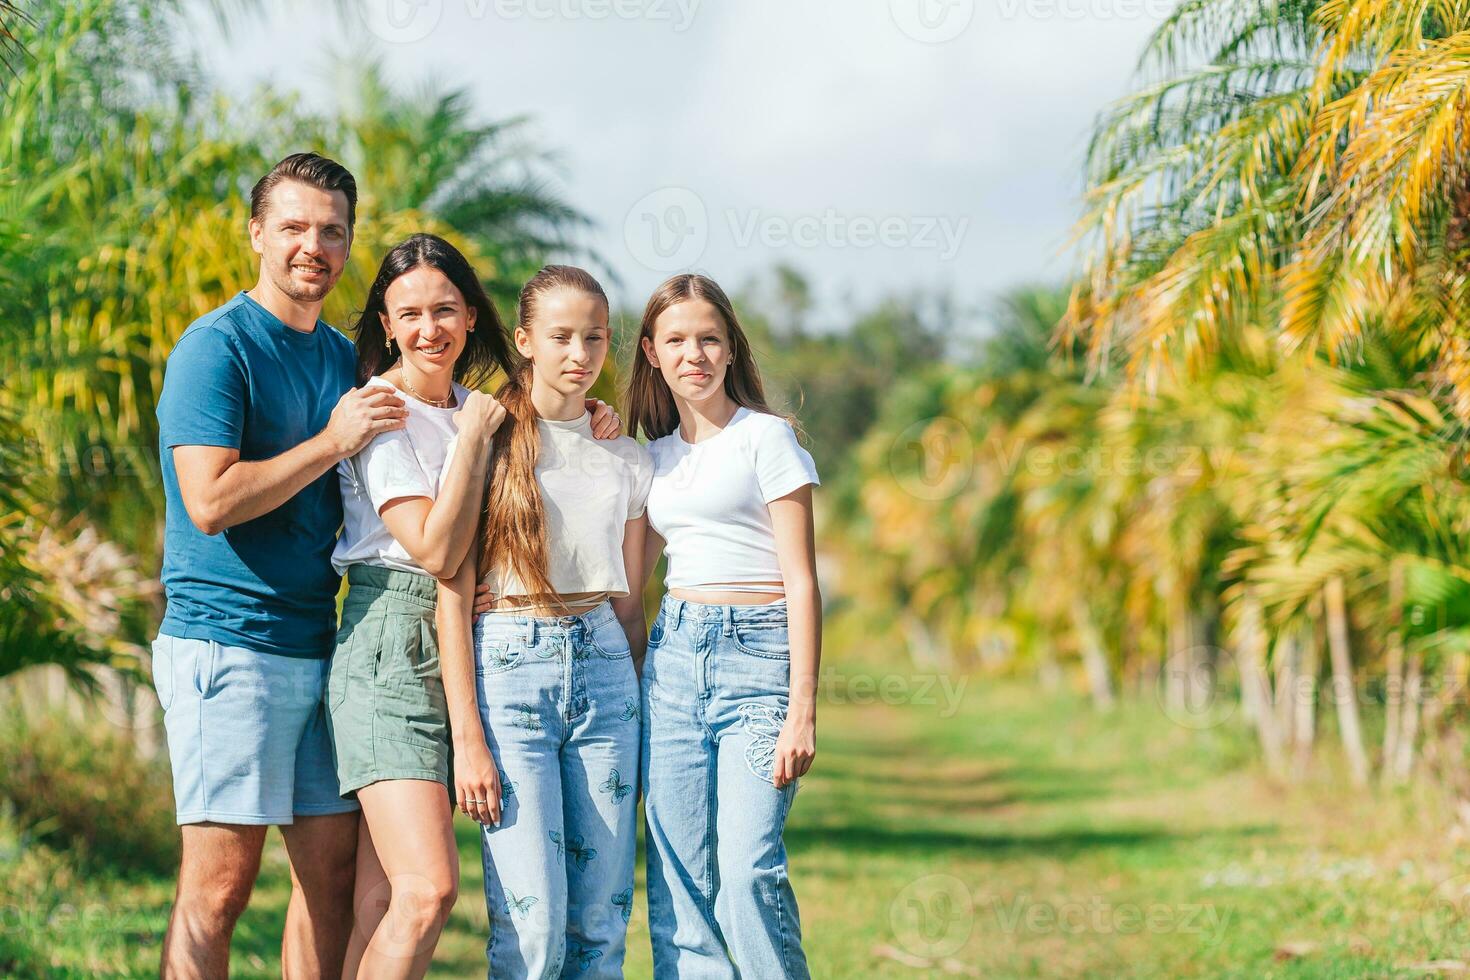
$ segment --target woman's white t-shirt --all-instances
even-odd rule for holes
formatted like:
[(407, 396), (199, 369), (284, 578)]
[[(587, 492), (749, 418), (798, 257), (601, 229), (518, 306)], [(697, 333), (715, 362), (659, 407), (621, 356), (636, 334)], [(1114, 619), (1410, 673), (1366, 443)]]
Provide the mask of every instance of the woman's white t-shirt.
[(457, 383), (452, 386), (455, 404), (448, 408), (436, 408), (402, 392), (384, 378), (374, 376), (363, 387), (384, 387), (401, 395), (408, 411), (405, 428), (379, 433), (357, 454), (337, 464), (344, 509), (344, 527), (332, 556), (332, 564), (340, 575), (351, 564), (364, 564), (424, 574), (407, 550), (393, 537), (379, 515), (382, 507), (394, 499), (412, 497), (436, 499), (443, 471), (458, 430), (453, 417), (465, 403), (470, 391)]
[(745, 584), (783, 581), (767, 504), (804, 486), (820, 484), (812, 456), (799, 444), (791, 424), (781, 417), (741, 407), (720, 432), (693, 445), (685, 441), (678, 429), (648, 445), (655, 471), (648, 499), (649, 525), (664, 539), (667, 561), (666, 589), (719, 590)]

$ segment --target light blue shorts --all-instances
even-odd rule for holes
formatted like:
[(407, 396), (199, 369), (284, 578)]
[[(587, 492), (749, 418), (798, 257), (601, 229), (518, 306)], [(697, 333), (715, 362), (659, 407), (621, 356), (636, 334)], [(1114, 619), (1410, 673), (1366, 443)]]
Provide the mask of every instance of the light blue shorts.
[(294, 817), (349, 812), (358, 809), (355, 801), (341, 799), (322, 699), (329, 661), (261, 653), (212, 641), (160, 635), (153, 644), (153, 677), (164, 716), (179, 824), (210, 822), (238, 825), (291, 825)]

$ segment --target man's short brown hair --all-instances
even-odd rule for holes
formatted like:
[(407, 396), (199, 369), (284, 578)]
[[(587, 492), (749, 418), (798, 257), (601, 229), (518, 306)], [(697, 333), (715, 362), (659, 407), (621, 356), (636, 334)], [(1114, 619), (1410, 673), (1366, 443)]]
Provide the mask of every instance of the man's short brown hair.
[(345, 167), (335, 161), (313, 152), (291, 154), (280, 161), (253, 186), (251, 193), (251, 219), (259, 220), (265, 212), (266, 201), (272, 189), (283, 180), (296, 180), (325, 191), (341, 191), (346, 197), (348, 205), (348, 234), (352, 234), (355, 223), (357, 188), (354, 177)]

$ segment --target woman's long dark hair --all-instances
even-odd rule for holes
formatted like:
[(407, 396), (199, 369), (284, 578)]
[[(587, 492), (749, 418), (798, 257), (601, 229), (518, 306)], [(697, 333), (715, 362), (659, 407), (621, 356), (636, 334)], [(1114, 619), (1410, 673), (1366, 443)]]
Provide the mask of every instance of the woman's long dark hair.
[(426, 267), (438, 270), (460, 291), (467, 305), (477, 311), (474, 330), (467, 334), (466, 343), (454, 366), (454, 380), (471, 389), (482, 388), (498, 369), (508, 377), (513, 371), (512, 350), (505, 327), (473, 269), (462, 253), (446, 240), (431, 234), (419, 233), (394, 246), (384, 258), (369, 292), (365, 307), (356, 319), (357, 383), (361, 385), (393, 364), (400, 355), (396, 341), (385, 348), (386, 333), (380, 316), (386, 313), (386, 291), (397, 278), (417, 268)]

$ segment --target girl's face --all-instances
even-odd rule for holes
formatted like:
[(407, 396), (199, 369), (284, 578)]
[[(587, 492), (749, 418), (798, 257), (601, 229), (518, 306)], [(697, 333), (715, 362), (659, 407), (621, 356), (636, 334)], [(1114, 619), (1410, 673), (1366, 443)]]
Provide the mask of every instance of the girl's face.
[(532, 361), (535, 377), (542, 384), (563, 395), (581, 397), (590, 389), (600, 374), (610, 347), (609, 310), (601, 298), (570, 287), (559, 287), (548, 291), (538, 298), (535, 316), (528, 327), (516, 326), (515, 340), (518, 351)]
[(444, 373), (451, 375), (456, 360), (465, 346), (468, 332), (474, 328), (478, 310), (467, 304), (460, 290), (438, 269), (421, 266), (404, 273), (391, 283), (385, 293), (386, 313), (380, 315), (383, 327), (398, 344), (405, 364), (412, 365), (419, 374), (429, 376)]
[(706, 300), (694, 298), (670, 306), (657, 317), (653, 325), (653, 337), (642, 339), (643, 352), (653, 366), (658, 369), (676, 397), (689, 401), (700, 401), (723, 389), (725, 375), (731, 354), (729, 341), (724, 324), (715, 307)]

